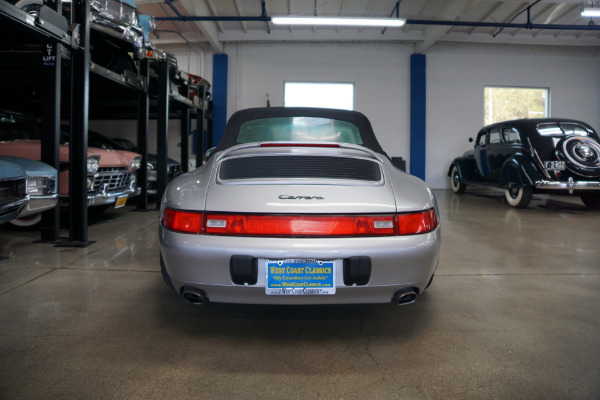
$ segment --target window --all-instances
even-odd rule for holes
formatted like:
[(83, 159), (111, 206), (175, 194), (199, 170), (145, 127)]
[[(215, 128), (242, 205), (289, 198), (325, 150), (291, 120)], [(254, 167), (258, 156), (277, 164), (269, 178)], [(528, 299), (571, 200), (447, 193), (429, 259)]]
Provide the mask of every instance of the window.
[(578, 124), (570, 123), (544, 123), (538, 125), (537, 129), (540, 135), (547, 136), (577, 135), (582, 136), (588, 136), (588, 130), (584, 127)]
[(545, 88), (526, 88), (504, 87), (484, 87), (484, 125), (487, 125), (498, 122), (516, 119), (529, 118), (545, 118), (549, 116), (549, 89)]
[(486, 132), (480, 132), (478, 137), (477, 140), (477, 145), (480, 146), (484, 146), (486, 143)]
[(501, 141), (499, 128), (494, 128), (490, 130), (489, 135), (489, 143), (491, 144), (500, 143)]
[(316, 107), (353, 110), (354, 83), (321, 83), (299, 82), (286, 82), (284, 86), (284, 107)]
[(362, 145), (362, 139), (357, 126), (349, 122), (326, 118), (312, 117), (280, 117), (276, 118), (266, 118), (247, 121), (241, 125), (237, 140), (237, 143), (244, 143), (270, 141), (279, 142), (283, 141), (304, 142), (338, 142)]
[(505, 142), (509, 143), (507, 142), (521, 143), (520, 137), (518, 131), (514, 128), (503, 128), (502, 133), (504, 141)]

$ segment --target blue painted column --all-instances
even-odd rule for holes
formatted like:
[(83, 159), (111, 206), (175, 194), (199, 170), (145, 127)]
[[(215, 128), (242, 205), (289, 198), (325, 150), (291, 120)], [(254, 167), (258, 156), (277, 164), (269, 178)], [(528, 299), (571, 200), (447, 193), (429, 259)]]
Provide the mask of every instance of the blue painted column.
[(228, 54), (215, 54), (213, 57), (213, 80), (212, 84), (213, 114), (213, 128), (212, 141), (213, 147), (217, 145), (223, 134), (227, 120), (227, 82), (228, 60)]
[(412, 54), (410, 61), (410, 105), (410, 173), (413, 175), (425, 180), (426, 151), (426, 56), (423, 54)]

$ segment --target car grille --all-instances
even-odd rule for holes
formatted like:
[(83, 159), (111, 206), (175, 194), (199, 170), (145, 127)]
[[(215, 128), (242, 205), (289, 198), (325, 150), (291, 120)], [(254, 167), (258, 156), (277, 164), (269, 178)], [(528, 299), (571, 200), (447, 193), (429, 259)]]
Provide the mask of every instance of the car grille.
[(10, 204), (16, 203), (15, 206), (20, 206), (21, 202), (19, 201), (25, 199), (26, 195), (25, 194), (26, 181), (23, 177), (23, 179), (4, 181), (0, 182), (0, 210), (9, 211), (13, 208)]
[(94, 191), (102, 189), (106, 185), (108, 191), (115, 191), (127, 188), (131, 180), (133, 173), (129, 171), (124, 167), (118, 168), (100, 168), (95, 176), (94, 183), (91, 189)]
[(377, 182), (381, 181), (381, 170), (378, 163), (367, 160), (338, 157), (318, 156), (262, 156), (258, 157), (233, 158), (226, 160), (221, 163), (219, 178), (223, 180), (257, 179), (274, 178), (301, 178), (342, 179)]

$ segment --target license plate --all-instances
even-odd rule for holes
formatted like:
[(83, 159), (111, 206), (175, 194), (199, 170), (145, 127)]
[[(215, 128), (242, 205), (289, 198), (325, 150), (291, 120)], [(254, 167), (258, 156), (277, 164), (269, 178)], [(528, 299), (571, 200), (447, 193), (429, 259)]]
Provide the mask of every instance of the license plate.
[(335, 294), (336, 289), (335, 284), (335, 269), (333, 260), (295, 259), (287, 259), (283, 260), (265, 260), (267, 283), (265, 289), (267, 295), (330, 295)]
[(122, 195), (124, 196), (120, 196), (116, 199), (114, 208), (119, 208), (125, 206), (127, 201), (128, 195)]
[(564, 161), (545, 161), (544, 164), (545, 169), (549, 171), (562, 171), (566, 169), (566, 165)]

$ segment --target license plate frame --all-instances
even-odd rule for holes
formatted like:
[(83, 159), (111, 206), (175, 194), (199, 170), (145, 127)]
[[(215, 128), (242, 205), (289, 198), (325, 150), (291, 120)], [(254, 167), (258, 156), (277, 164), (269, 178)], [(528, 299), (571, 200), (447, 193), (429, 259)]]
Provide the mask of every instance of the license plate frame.
[(266, 295), (334, 295), (336, 291), (335, 279), (336, 265), (335, 260), (297, 259), (265, 259), (265, 270), (266, 278), (265, 291)]
[(116, 198), (114, 208), (117, 209), (125, 206), (128, 198), (128, 195), (121, 195)]

